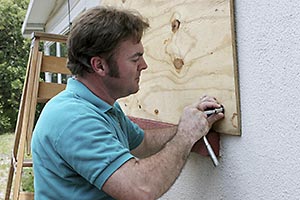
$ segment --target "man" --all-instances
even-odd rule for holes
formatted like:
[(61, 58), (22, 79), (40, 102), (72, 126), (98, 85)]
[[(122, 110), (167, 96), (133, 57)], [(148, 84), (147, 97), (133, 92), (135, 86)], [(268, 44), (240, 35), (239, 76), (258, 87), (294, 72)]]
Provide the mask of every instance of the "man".
[(75, 76), (73, 79), (69, 79), (65, 90), (48, 102), (40, 116), (34, 131), (32, 144), (35, 181), (35, 199), (129, 199), (157, 199), (169, 189), (180, 173), (194, 144), (207, 133), (214, 122), (224, 117), (223, 114), (216, 114), (208, 117), (202, 112), (207, 109), (221, 107), (214, 98), (205, 96), (194, 104), (185, 108), (177, 127), (156, 131), (143, 131), (125, 116), (116, 100), (134, 93), (138, 91), (141, 72), (146, 69), (147, 65), (143, 57), (144, 50), (141, 41), (142, 34), (149, 25), (139, 14), (123, 10), (111, 8), (95, 7), (82, 14), (74, 23), (68, 39), (68, 67)]

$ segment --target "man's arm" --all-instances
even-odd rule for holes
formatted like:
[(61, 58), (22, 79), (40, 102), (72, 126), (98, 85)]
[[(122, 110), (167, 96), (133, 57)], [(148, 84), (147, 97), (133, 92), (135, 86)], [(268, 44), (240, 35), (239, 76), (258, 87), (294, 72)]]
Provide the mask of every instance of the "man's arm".
[(140, 200), (151, 200), (156, 199), (166, 192), (175, 181), (184, 165), (188, 157), (191, 146), (191, 142), (182, 137), (176, 136), (169, 142), (165, 146), (161, 151), (149, 157), (140, 160), (136, 159), (131, 159), (116, 171), (112, 175), (103, 186), (102, 190), (116, 199), (125, 200), (139, 199)]
[(165, 128), (153, 129), (148, 130), (144, 130), (144, 138), (142, 142), (138, 147), (131, 151), (131, 153), (135, 156), (139, 158), (144, 158), (154, 154), (161, 150), (167, 142), (171, 140), (174, 136), (177, 130), (177, 125), (173, 125), (175, 126)]
[(161, 150), (149, 157), (142, 159), (131, 159), (129, 160), (110, 176), (103, 186), (102, 190), (116, 199), (130, 200), (133, 199), (157, 199), (169, 189), (179, 175), (187, 159), (193, 145), (197, 141), (208, 132), (212, 124), (225, 116), (221, 113), (207, 117), (203, 112), (206, 108), (219, 107), (218, 103), (212, 102), (203, 102), (201, 101), (193, 105), (185, 108), (181, 118), (175, 135), (165, 144)]

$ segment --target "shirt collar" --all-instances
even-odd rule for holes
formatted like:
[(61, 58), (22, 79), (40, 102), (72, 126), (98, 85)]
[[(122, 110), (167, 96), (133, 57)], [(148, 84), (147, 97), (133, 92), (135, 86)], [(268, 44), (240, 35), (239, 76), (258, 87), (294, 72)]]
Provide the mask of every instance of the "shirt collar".
[(66, 90), (71, 92), (76, 96), (81, 98), (91, 103), (100, 109), (104, 111), (102, 112), (106, 112), (113, 108), (113, 107), (98, 97), (93, 93), (82, 83), (74, 78), (69, 78), (67, 82)]

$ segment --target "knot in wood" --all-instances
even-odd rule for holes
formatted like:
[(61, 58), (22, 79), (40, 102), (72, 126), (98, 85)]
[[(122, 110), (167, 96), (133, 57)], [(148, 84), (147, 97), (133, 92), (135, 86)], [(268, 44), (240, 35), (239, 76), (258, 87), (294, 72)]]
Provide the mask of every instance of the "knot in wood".
[(180, 58), (175, 58), (173, 62), (173, 64), (177, 70), (179, 70), (183, 67), (184, 63), (184, 61)]
[(172, 31), (173, 33), (177, 32), (178, 28), (179, 30), (180, 25), (180, 21), (178, 19), (174, 19), (172, 22)]

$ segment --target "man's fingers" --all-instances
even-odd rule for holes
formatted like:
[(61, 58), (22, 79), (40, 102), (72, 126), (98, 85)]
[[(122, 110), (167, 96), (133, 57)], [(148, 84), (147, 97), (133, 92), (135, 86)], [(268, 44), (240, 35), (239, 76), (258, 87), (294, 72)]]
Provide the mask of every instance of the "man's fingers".
[(222, 106), (216, 102), (210, 101), (205, 101), (207, 102), (203, 102), (196, 104), (196, 108), (201, 111), (203, 112), (203, 111), (207, 110), (211, 110), (216, 108), (220, 108)]
[(222, 113), (216, 113), (218, 114), (213, 114), (208, 117), (207, 118), (208, 123), (212, 125), (212, 124), (221, 119), (224, 118), (224, 114)]

